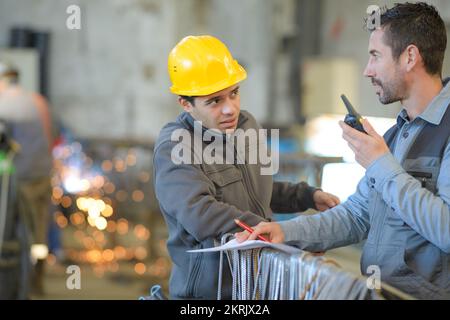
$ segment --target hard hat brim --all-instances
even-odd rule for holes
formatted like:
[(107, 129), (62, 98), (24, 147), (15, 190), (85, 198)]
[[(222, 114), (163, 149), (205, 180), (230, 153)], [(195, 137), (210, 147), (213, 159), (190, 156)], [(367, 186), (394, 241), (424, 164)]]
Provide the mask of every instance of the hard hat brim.
[(209, 86), (193, 90), (182, 90), (174, 86), (170, 87), (170, 91), (174, 94), (182, 96), (206, 96), (225, 89), (230, 87), (246, 79), (247, 78), (247, 74), (244, 68), (237, 63), (238, 68), (237, 69), (232, 76), (219, 82), (213, 84)]

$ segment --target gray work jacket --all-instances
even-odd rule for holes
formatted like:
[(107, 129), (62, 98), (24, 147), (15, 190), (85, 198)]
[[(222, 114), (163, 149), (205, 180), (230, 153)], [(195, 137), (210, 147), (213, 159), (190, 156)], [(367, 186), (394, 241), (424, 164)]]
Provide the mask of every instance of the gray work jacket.
[[(156, 195), (162, 212), (168, 227), (169, 235), (167, 245), (173, 264), (169, 288), (171, 299), (216, 299), (218, 285), (219, 253), (186, 253), (187, 250), (212, 247), (224, 234), (242, 231), (233, 221), (236, 217), (252, 227), (262, 221), (269, 221), (273, 211), (288, 213), (304, 211), (314, 206), (312, 195), (316, 189), (304, 183), (295, 184), (274, 182), (271, 175), (261, 175), (261, 164), (215, 164), (174, 164), (172, 150), (178, 145), (178, 141), (172, 141), (171, 136), (179, 129), (189, 131), (190, 138), (194, 139), (194, 119), (187, 113), (182, 113), (175, 121), (166, 125), (162, 130), (155, 146), (154, 161), (154, 182)], [(237, 127), (244, 130), (260, 128), (253, 117), (247, 112), (241, 111)], [(224, 277), (222, 287), (222, 298), (231, 299), (231, 277), (228, 265), (224, 263)], [(195, 153), (194, 144), (183, 139), (183, 143)], [(258, 141), (259, 147), (264, 147), (265, 141)], [(203, 147), (207, 146), (208, 142), (202, 142)]]

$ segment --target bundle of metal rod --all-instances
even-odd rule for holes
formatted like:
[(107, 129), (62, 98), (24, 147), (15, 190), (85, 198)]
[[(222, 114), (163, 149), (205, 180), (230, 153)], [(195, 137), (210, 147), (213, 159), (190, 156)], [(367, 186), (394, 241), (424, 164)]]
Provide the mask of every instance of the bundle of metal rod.
[[(318, 257), (305, 251), (299, 254), (289, 254), (269, 248), (260, 248), (259, 249), (225, 251), (231, 269), (232, 277), (232, 300), (381, 300), (385, 299), (380, 289), (370, 289), (366, 277), (356, 276), (341, 269), (337, 263), (323, 257)], [(221, 269), (218, 277), (222, 276)], [(397, 295), (400, 299), (405, 297)], [(229, 240), (229, 236), (224, 241)], [(219, 282), (219, 292), (221, 287)]]
[[(224, 257), (226, 257), (232, 276), (232, 300), (380, 300), (391, 299), (414, 300), (414, 298), (380, 281), (375, 286), (373, 280), (363, 276), (357, 276), (344, 270), (334, 261), (305, 251), (295, 254), (289, 254), (269, 247), (252, 249), (221, 251), (217, 300), (222, 299), (222, 284)], [(226, 234), (221, 239), (222, 245), (232, 239), (234, 235)]]
[(268, 248), (248, 250), (236, 250), (226, 253), (231, 256), (231, 262), (233, 282), (232, 300), (294, 300), (339, 299), (384, 299), (377, 292), (368, 288), (365, 278), (355, 276), (338, 268), (335, 262), (305, 252), (295, 255), (291, 255)]

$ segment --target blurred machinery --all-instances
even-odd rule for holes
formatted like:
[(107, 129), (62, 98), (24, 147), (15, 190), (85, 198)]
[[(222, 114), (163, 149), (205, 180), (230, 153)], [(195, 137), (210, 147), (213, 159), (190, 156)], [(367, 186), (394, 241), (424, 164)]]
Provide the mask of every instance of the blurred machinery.
[(0, 120), (0, 223), (0, 300), (7, 299), (24, 299), (28, 298), (28, 279), (31, 269), (29, 258), (30, 246), (29, 248), (28, 234), (24, 219), (19, 214), (16, 205), (16, 189), (13, 160), (15, 155), (18, 151), (18, 145), (10, 139), (7, 124)]

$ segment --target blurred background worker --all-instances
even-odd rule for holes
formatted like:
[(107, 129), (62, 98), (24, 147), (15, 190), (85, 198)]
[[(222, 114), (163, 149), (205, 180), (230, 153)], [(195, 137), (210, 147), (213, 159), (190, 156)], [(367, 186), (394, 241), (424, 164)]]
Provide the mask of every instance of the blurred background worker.
[(31, 256), (34, 269), (32, 276), (32, 290), (37, 294), (43, 294), (43, 282), (44, 262), (48, 252), (47, 241), (47, 233), (49, 222), (49, 208), (51, 191), (50, 182), (50, 174), (52, 163), (50, 151), (51, 137), (50, 116), (46, 99), (39, 94), (28, 92), (18, 84), (19, 72), (14, 66), (6, 62), (0, 61), (0, 117), (6, 124), (10, 133), (10, 137), (19, 144), (19, 151), (14, 159), (17, 181), (17, 210), (24, 221), (29, 231), (29, 243), (31, 247)]

